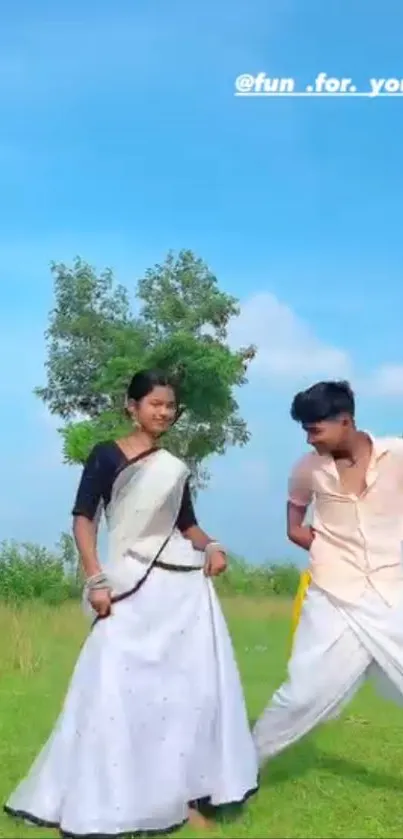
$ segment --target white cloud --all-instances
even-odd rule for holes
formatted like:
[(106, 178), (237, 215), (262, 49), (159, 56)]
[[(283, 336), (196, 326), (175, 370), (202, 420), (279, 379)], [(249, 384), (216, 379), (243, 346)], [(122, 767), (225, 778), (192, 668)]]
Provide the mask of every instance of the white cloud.
[(274, 294), (268, 292), (254, 295), (244, 301), (241, 307), (241, 315), (232, 322), (229, 334), (231, 346), (238, 347), (254, 343), (257, 347), (257, 355), (251, 367), (251, 374), (273, 384), (282, 385), (307, 386), (315, 380), (323, 378), (345, 378), (351, 380), (357, 391), (370, 397), (378, 398), (403, 399), (403, 363), (384, 363), (365, 374), (356, 370), (353, 360), (347, 350), (327, 343), (317, 337), (311, 325), (303, 320), (286, 304), (280, 301)]
[(403, 396), (403, 364), (383, 364), (377, 368), (369, 378), (366, 384), (366, 390), (376, 396), (395, 397), (399, 398)]
[(262, 293), (253, 296), (243, 303), (240, 316), (233, 322), (230, 332), (230, 340), (233, 346), (240, 346), (254, 343), (257, 347), (257, 356), (253, 364), (254, 373), (273, 381), (303, 381), (318, 378), (349, 377), (351, 373), (351, 361), (348, 353), (344, 350), (321, 341), (315, 334), (311, 327), (296, 315), (289, 306), (279, 301), (276, 296), (270, 293)]

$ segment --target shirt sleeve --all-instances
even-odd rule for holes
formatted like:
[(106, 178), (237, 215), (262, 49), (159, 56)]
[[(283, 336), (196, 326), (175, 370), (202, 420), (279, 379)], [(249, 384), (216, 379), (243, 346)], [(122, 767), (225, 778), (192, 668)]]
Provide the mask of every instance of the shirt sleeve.
[(397, 468), (399, 479), (400, 486), (403, 486), (403, 438), (394, 438), (389, 448), (393, 451), (395, 462), (397, 464)]
[(312, 462), (310, 456), (303, 458), (296, 463), (293, 468), (289, 477), (288, 486), (288, 502), (298, 507), (307, 508), (311, 504), (313, 497), (312, 472)]
[(85, 464), (83, 469), (72, 512), (72, 516), (82, 516), (92, 521), (98, 517), (102, 506), (103, 472), (99, 446), (97, 445), (92, 450)]
[(187, 481), (185, 485), (181, 506), (176, 524), (178, 528), (182, 533), (189, 529), (190, 527), (198, 525), (191, 496), (189, 482)]

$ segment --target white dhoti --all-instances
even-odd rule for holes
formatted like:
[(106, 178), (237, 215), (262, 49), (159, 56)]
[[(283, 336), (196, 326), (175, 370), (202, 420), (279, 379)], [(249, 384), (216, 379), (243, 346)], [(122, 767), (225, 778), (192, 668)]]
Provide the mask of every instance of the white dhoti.
[(295, 639), (292, 654), (288, 667), (288, 678), (275, 694), (255, 726), (254, 735), (260, 764), (300, 739), (319, 724), (337, 716), (367, 678), (374, 677), (382, 694), (388, 698), (403, 704), (403, 591), (396, 606), (390, 607), (373, 588), (369, 588), (356, 604), (348, 604), (338, 600), (312, 585), (306, 597)]

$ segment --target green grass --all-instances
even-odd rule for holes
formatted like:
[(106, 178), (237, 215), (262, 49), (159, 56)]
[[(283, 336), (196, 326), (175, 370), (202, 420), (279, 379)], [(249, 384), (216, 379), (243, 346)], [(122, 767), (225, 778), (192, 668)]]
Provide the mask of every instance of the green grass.
[[(367, 686), (338, 721), (327, 725), (273, 761), (264, 772), (260, 791), (241, 813), (218, 823), (208, 835), (212, 837), (403, 837), (403, 712), (375, 696), (371, 686)], [(86, 625), (77, 604), (71, 601), (57, 607), (30, 603), (18, 609), (0, 604), (0, 799), (4, 800), (27, 769), (48, 734), (59, 710), (71, 671), (86, 632)], [(271, 693), (283, 678), (289, 641), (289, 602), (274, 597), (262, 599), (239, 596), (224, 601), (245, 687), (251, 719), (256, 719)], [(0, 815), (0, 836), (22, 839), (57, 835), (13, 821)], [(176, 835), (184, 837), (196, 836), (188, 827)]]

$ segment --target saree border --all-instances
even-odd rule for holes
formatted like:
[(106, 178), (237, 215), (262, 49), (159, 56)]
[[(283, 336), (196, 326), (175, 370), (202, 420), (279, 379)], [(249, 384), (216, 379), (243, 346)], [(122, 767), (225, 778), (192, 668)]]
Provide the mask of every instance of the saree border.
[[(130, 837), (153, 837), (169, 835), (186, 825), (190, 819), (187, 818), (180, 822), (165, 829), (151, 830), (127, 830), (120, 832), (110, 834), (106, 833), (101, 833), (79, 834), (63, 831), (59, 822), (49, 822), (36, 817), (28, 812), (14, 809), (4, 804), (3, 810), (9, 817), (30, 822), (34, 826), (49, 829), (58, 830), (63, 839), (130, 839)], [(260, 776), (257, 785), (246, 792), (242, 799), (235, 801), (229, 801), (224, 804), (214, 806), (210, 804), (211, 798), (207, 797), (195, 800), (189, 803), (189, 808), (202, 812), (204, 807), (210, 808), (214, 811), (219, 811), (227, 807), (244, 805), (260, 790)], [(215, 823), (219, 825), (219, 819)]]
[[(133, 588), (121, 594), (111, 597), (111, 605), (126, 600), (137, 592), (143, 586), (154, 567), (159, 557), (162, 553), (172, 536), (174, 529), (173, 527), (171, 531), (160, 547), (157, 553), (151, 562), (146, 572)], [(92, 624), (90, 625), (92, 630), (99, 621), (106, 620), (110, 615), (103, 616), (97, 615)]]
[[(136, 584), (126, 592), (111, 597), (111, 605), (118, 603), (127, 599), (136, 593), (143, 586), (158, 560), (159, 557), (163, 552), (175, 530), (176, 519), (168, 535), (152, 560), (146, 572)], [(114, 484), (121, 475), (131, 466), (151, 455), (166, 450), (156, 446), (147, 449), (130, 459), (128, 459), (118, 442), (114, 440), (114, 444), (124, 456), (126, 460), (125, 464), (119, 471), (115, 478)], [(99, 621), (106, 620), (110, 615), (103, 616), (97, 615), (94, 619), (89, 630), (91, 631)]]

